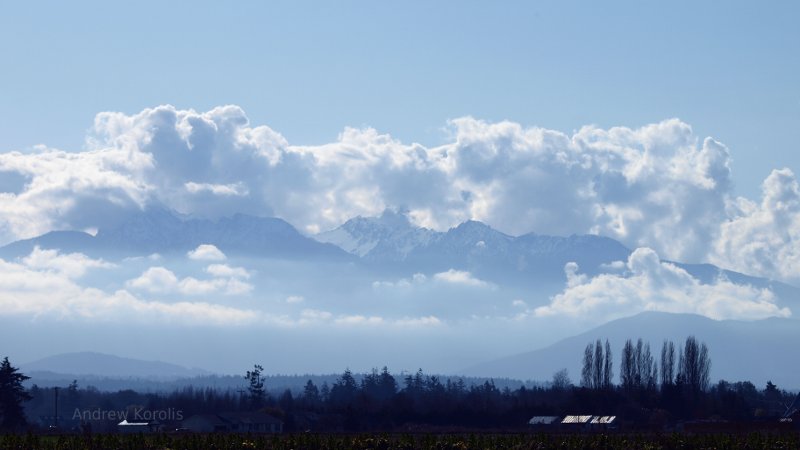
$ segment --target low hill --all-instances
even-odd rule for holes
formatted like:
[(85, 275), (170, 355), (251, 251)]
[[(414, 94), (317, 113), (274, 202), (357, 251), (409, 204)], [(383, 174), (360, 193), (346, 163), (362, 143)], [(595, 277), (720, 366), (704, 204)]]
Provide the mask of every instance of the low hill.
[(610, 341), (614, 358), (615, 381), (619, 373), (619, 355), (626, 339), (636, 339), (640, 337), (650, 343), (652, 352), (657, 360), (664, 339), (669, 339), (682, 344), (687, 336), (692, 335), (707, 344), (712, 363), (711, 372), (712, 380), (724, 379), (730, 381), (750, 380), (761, 388), (769, 379), (784, 389), (800, 389), (800, 361), (797, 357), (797, 344), (800, 340), (800, 320), (772, 318), (758, 321), (716, 321), (697, 315), (648, 312), (607, 323), (584, 333), (560, 341), (547, 347), (490, 361), (465, 369), (463, 373), (476, 376), (489, 376), (544, 380), (551, 379), (554, 372), (566, 367), (574, 383), (579, 383), (582, 357), (585, 345), (598, 339)]

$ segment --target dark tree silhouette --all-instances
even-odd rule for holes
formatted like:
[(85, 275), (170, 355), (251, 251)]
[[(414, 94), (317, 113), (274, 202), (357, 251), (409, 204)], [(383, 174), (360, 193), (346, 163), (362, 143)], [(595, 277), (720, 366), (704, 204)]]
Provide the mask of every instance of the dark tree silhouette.
[(611, 389), (613, 384), (613, 362), (611, 348), (608, 339), (606, 339), (605, 344), (605, 349), (603, 369), (603, 389)]
[(571, 385), (571, 380), (569, 379), (568, 370), (565, 368), (558, 371), (553, 374), (552, 384), (552, 388), (559, 391), (564, 391), (568, 389)]
[(262, 376), (263, 371), (263, 367), (257, 364), (256, 363), (253, 370), (247, 372), (244, 378), (249, 382), (248, 390), (250, 405), (253, 409), (258, 409), (265, 405), (264, 404), (266, 394), (264, 387), (265, 377)]
[(680, 381), (692, 391), (696, 393), (707, 390), (710, 382), (710, 369), (711, 363), (705, 343), (699, 343), (694, 336), (689, 336), (686, 340), (684, 348), (681, 354), (679, 369), (679, 375)]
[(637, 367), (636, 360), (636, 353), (631, 339), (627, 339), (623, 348), (622, 352), (620, 370), (620, 383), (623, 389), (630, 391), (636, 386), (636, 379), (637, 375), (636, 371)]
[(600, 389), (604, 384), (603, 380), (604, 368), (604, 364), (603, 347), (600, 339), (597, 339), (595, 345), (593, 371), (593, 389)]
[(31, 395), (26, 392), (21, 383), (30, 378), (24, 375), (11, 365), (6, 356), (0, 364), (0, 429), (14, 431), (26, 426), (26, 420), (22, 403), (31, 399)]
[(661, 354), (661, 384), (662, 388), (674, 384), (675, 378), (675, 346), (673, 342), (665, 340), (662, 347)]
[(581, 376), (581, 386), (588, 388), (591, 388), (593, 384), (594, 361), (594, 357), (593, 344), (589, 343), (586, 347), (584, 353), (582, 369)]

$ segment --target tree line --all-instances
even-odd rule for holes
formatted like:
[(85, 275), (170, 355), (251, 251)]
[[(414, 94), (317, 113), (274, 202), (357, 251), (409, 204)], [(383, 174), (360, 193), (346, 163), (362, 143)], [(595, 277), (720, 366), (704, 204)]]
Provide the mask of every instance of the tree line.
[[(627, 392), (638, 390), (654, 390), (658, 387), (664, 390), (677, 385), (696, 393), (705, 391), (709, 388), (711, 362), (706, 344), (700, 342), (693, 336), (689, 336), (682, 347), (678, 348), (677, 355), (674, 342), (665, 340), (662, 346), (660, 356), (660, 365), (651, 351), (650, 344), (644, 342), (640, 337), (635, 343), (630, 339), (626, 340), (621, 355), (619, 379), (621, 388)], [(591, 389), (611, 389), (613, 385), (613, 357), (609, 341), (605, 340), (605, 346), (599, 338), (596, 342), (587, 344), (584, 351), (580, 386)]]
[[(332, 382), (315, 383), (310, 379), (301, 390), (270, 391), (262, 365), (256, 365), (243, 375), (244, 389), (186, 388), (160, 393), (125, 390), (106, 392), (74, 383), (60, 393), (60, 427), (70, 428), (69, 417), (73, 411), (90, 409), (117, 410), (136, 407), (152, 410), (180, 410), (184, 418), (194, 415), (238, 411), (263, 411), (283, 419), (285, 431), (384, 431), (454, 429), (523, 429), (532, 416), (578, 414), (617, 415), (626, 426), (637, 428), (657, 427), (683, 420), (716, 417), (731, 420), (751, 420), (757, 417), (778, 417), (794, 397), (770, 383), (763, 389), (757, 389), (752, 383), (720, 381), (712, 386), (709, 382), (710, 361), (708, 347), (691, 337), (679, 347), (667, 340), (657, 356), (642, 339), (625, 341), (619, 363), (618, 385), (613, 382), (615, 369), (610, 343), (597, 341), (588, 344), (582, 356), (583, 368), (579, 385), (573, 385), (566, 370), (556, 372), (551, 383), (531, 387), (499, 388), (490, 380), (470, 385), (461, 378), (443, 378), (420, 371), (396, 376), (385, 367), (357, 376), (347, 369)], [(21, 431), (27, 427), (48, 427), (53, 413), (54, 388), (21, 388), (25, 378), (6, 359), (0, 366), (0, 428)], [(95, 431), (115, 431), (114, 422), (93, 425)]]

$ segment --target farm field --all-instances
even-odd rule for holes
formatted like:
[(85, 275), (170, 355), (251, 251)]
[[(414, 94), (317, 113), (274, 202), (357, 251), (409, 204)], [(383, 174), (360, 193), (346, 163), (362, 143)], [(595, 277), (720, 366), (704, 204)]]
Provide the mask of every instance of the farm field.
[(118, 449), (151, 449), (155, 450), (180, 449), (259, 449), (280, 450), (323, 449), (328, 450), (351, 449), (404, 449), (440, 450), (449, 449), (623, 449), (796, 449), (800, 448), (800, 433), (702, 434), (674, 434), (463, 434), (453, 435), (431, 434), (405, 434), (401, 435), (371, 434), (344, 435), (336, 434), (260, 435), (211, 434), (201, 435), (95, 435), (90, 437), (74, 435), (50, 436), (28, 435), (0, 435), (0, 450), (35, 449), (47, 450)]

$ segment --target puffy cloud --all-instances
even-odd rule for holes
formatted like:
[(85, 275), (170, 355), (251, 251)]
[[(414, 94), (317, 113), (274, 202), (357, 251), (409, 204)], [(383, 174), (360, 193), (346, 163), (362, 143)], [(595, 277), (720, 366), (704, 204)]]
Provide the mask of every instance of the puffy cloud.
[(655, 251), (648, 248), (638, 248), (630, 256), (627, 262), (627, 274), (603, 274), (590, 278), (577, 272), (578, 266), (574, 263), (568, 263), (565, 268), (567, 283), (565, 290), (552, 298), (551, 304), (533, 309), (533, 314), (540, 317), (563, 315), (598, 321), (612, 319), (635, 314), (642, 311), (657, 311), (677, 313), (695, 313), (715, 319), (731, 319), (752, 320), (775, 316), (788, 317), (791, 313), (790, 309), (776, 306), (774, 294), (769, 289), (758, 289), (748, 285), (735, 284), (721, 277), (710, 284), (704, 284), (682, 269), (672, 264), (661, 261)]
[(16, 152), (0, 153), (0, 172), (5, 177), (8, 173), (17, 175), (22, 184), (15, 187), (5, 186), (10, 190), (0, 194), (0, 239), (7, 241), (14, 238), (35, 236), (52, 230), (63, 229), (73, 229), (77, 230), (104, 226), (115, 222), (124, 212), (144, 207), (147, 203), (151, 188), (143, 179), (144, 172), (153, 167), (152, 157), (144, 153), (117, 148), (109, 148), (73, 153), (40, 147), (29, 153)]
[(290, 296), (285, 299), (286, 303), (292, 304), (303, 303), (306, 299), (302, 296), (301, 296), (294, 295)]
[(778, 170), (767, 180), (761, 204), (731, 197), (731, 158), (727, 147), (710, 138), (700, 139), (687, 124), (675, 118), (637, 128), (586, 126), (571, 134), (506, 121), (493, 123), (465, 117), (449, 121), (447, 142), (435, 147), (405, 143), (370, 128), (346, 128), (334, 142), (312, 146), (293, 145), (277, 132), (264, 125), (252, 125), (240, 107), (229, 105), (202, 112), (166, 106), (151, 107), (133, 115), (107, 111), (97, 115), (83, 152), (67, 152), (42, 146), (29, 152), (0, 153), (0, 242), (57, 229), (84, 229), (108, 226), (149, 205), (162, 205), (190, 215), (219, 217), (239, 212), (282, 217), (307, 233), (330, 229), (357, 215), (377, 215), (386, 207), (402, 207), (416, 224), (442, 230), (468, 219), (480, 220), (513, 235), (533, 231), (546, 234), (595, 233), (615, 238), (632, 248), (649, 246), (666, 258), (693, 262), (711, 259), (724, 266), (791, 280), (797, 279), (794, 175)]
[(356, 215), (376, 215), (389, 206), (403, 206), (416, 223), (442, 230), (469, 218), (482, 220), (515, 234), (533, 230), (543, 233), (595, 232), (619, 238), (631, 245), (647, 244), (661, 249), (669, 258), (699, 257), (724, 214), (726, 192), (730, 189), (728, 149), (709, 138), (700, 143), (688, 125), (674, 119), (636, 129), (584, 127), (571, 136), (557, 131), (525, 127), (511, 122), (489, 123), (468, 117), (450, 121), (451, 141), (439, 147), (406, 144), (373, 129), (346, 128), (335, 142), (316, 146), (294, 146), (267, 126), (251, 126), (244, 112), (236, 106), (219, 107), (203, 113), (161, 105), (133, 115), (108, 112), (98, 114), (88, 143), (90, 151), (71, 153), (45, 149), (34, 154), (8, 153), (0, 156), (0, 171), (19, 173), (27, 183), (0, 199), (0, 214), (10, 234), (24, 235), (24, 225), (44, 217), (38, 231), (58, 226), (84, 229), (99, 224), (78, 219), (78, 213), (102, 204), (116, 204), (120, 208), (133, 208), (156, 202), (188, 214), (219, 216), (239, 212), (280, 216), (306, 231), (329, 229)]
[(232, 267), (225, 264), (211, 264), (204, 270), (209, 274), (216, 277), (223, 277), (245, 279), (250, 279), (250, 273), (245, 269), (241, 267)]
[(79, 253), (61, 254), (56, 250), (42, 250), (38, 246), (33, 249), (31, 254), (23, 258), (22, 262), (26, 267), (37, 270), (49, 270), (57, 272), (73, 279), (82, 277), (89, 269), (98, 268), (103, 268), (107, 269), (117, 267), (113, 264), (102, 260), (96, 260)]
[[(48, 316), (60, 319), (89, 319), (95, 321), (139, 320), (149, 322), (154, 320), (173, 323), (216, 325), (234, 325), (263, 320), (261, 313), (205, 302), (168, 302), (143, 300), (124, 290), (108, 293), (99, 289), (81, 286), (74, 281), (88, 268), (100, 267), (107, 268), (107, 263), (90, 259), (80, 254), (61, 255), (54, 251), (44, 251), (36, 249), (27, 257), (18, 262), (8, 262), (0, 259), (0, 315)], [(76, 269), (77, 264), (83, 265), (84, 269)]]
[(221, 261), (226, 259), (226, 255), (220, 250), (216, 246), (209, 244), (201, 244), (195, 249), (187, 253), (187, 256), (191, 259), (195, 260), (216, 261)]
[(741, 197), (730, 205), (734, 218), (722, 224), (719, 237), (715, 244), (712, 261), (749, 274), (777, 278), (796, 283), (800, 281), (800, 188), (794, 174), (787, 169), (773, 171), (762, 184), (762, 199), (759, 205)]
[(253, 289), (252, 285), (239, 279), (242, 274), (247, 274), (246, 270), (239, 268), (232, 268), (222, 265), (213, 265), (206, 269), (218, 278), (202, 280), (192, 277), (187, 277), (180, 279), (169, 269), (162, 267), (151, 267), (146, 270), (138, 277), (126, 282), (126, 287), (158, 294), (178, 293), (185, 295), (206, 295), (220, 293), (227, 295), (240, 295), (250, 293)]
[(247, 189), (240, 183), (230, 184), (226, 185), (205, 183), (199, 183), (189, 182), (184, 185), (187, 191), (193, 194), (205, 192), (208, 192), (215, 195), (224, 196), (246, 196), (248, 193)]
[(445, 272), (437, 273), (433, 276), (433, 279), (440, 282), (475, 287), (489, 287), (491, 285), (485, 281), (473, 277), (470, 272), (452, 269)]
[(374, 289), (387, 288), (391, 289), (398, 288), (404, 289), (405, 288), (409, 288), (416, 285), (421, 285), (427, 282), (428, 278), (424, 274), (420, 273), (416, 273), (410, 278), (402, 278), (396, 281), (375, 281), (371, 284)]
[(167, 293), (175, 290), (179, 283), (177, 276), (171, 271), (163, 267), (150, 267), (141, 275), (133, 280), (129, 280), (126, 284), (129, 288), (144, 290), (153, 293)]
[(442, 284), (449, 285), (488, 288), (495, 288), (496, 286), (486, 281), (474, 277), (470, 272), (452, 269), (447, 271), (436, 273), (430, 278), (423, 274), (419, 273), (414, 274), (411, 278), (402, 278), (396, 281), (374, 281), (372, 285), (374, 289), (388, 288), (389, 289), (405, 289), (417, 286), (421, 286), (433, 281)]

